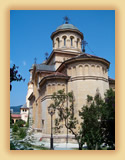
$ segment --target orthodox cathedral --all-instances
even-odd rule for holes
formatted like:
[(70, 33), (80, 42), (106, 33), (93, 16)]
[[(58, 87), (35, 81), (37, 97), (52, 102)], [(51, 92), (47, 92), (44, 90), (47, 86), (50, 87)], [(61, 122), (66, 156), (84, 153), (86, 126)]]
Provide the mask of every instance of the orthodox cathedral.
[[(54, 92), (64, 89), (66, 93), (73, 91), (75, 99), (75, 108), (74, 108), (76, 116), (78, 115), (78, 111), (86, 104), (87, 95), (95, 96), (98, 92), (103, 99), (105, 93), (107, 89), (111, 88), (115, 89), (115, 80), (108, 77), (108, 70), (110, 66), (110, 62), (106, 59), (89, 54), (85, 53), (85, 49), (81, 42), (84, 42), (84, 36), (82, 32), (78, 28), (71, 24), (66, 20), (65, 24), (60, 25), (51, 35), (51, 39), (53, 44), (53, 48), (51, 53), (47, 60), (40, 64), (33, 64), (29, 71), (30, 73), (30, 80), (28, 84), (28, 90), (26, 98), (26, 104), (29, 109), (29, 114), (32, 121), (30, 124), (33, 130), (37, 132), (42, 132), (43, 135), (50, 135), (51, 129), (51, 117), (48, 112), (48, 107), (52, 102), (51, 98)], [(65, 135), (67, 130), (63, 127), (60, 134)], [(53, 124), (54, 126), (54, 121)]]

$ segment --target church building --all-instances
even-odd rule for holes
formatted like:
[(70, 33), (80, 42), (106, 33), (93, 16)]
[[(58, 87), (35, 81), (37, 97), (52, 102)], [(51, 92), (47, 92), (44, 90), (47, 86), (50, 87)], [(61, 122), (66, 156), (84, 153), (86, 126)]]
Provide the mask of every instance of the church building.
[[(110, 66), (110, 62), (106, 59), (89, 54), (85, 53), (85, 49), (83, 45), (84, 40), (84, 36), (82, 32), (78, 28), (71, 24), (70, 25), (66, 19), (66, 23), (61, 25), (51, 34), (51, 38), (53, 46), (52, 51), (50, 55), (47, 60), (46, 60), (40, 64), (33, 64), (29, 71), (30, 73), (30, 79), (28, 85), (28, 90), (26, 98), (27, 107), (29, 108), (30, 117), (32, 120), (31, 126), (33, 130), (37, 132), (41, 132), (45, 135), (50, 135), (51, 129), (51, 117), (48, 113), (48, 107), (52, 102), (51, 98), (54, 92), (64, 89), (66, 93), (73, 91), (75, 99), (75, 112), (76, 116), (86, 102), (87, 95), (95, 96), (98, 92), (103, 99), (105, 91), (111, 87), (111, 88), (115, 89), (115, 80), (108, 78), (108, 70)], [(60, 134), (65, 135), (67, 130), (63, 127)], [(54, 119), (53, 124), (54, 126)]]

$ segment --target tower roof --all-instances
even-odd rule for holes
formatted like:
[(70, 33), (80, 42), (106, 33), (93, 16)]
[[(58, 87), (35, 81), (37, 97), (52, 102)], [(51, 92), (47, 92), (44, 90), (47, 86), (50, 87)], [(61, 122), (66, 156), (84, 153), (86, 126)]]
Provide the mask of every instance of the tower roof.
[(66, 24), (68, 23), (64, 24), (63, 24), (58, 27), (57, 27), (56, 31), (62, 29), (74, 29), (79, 31), (79, 29), (73, 25), (71, 24)]
[(83, 40), (83, 35), (82, 31), (81, 33), (79, 29), (72, 24), (66, 23), (64, 24), (63, 24), (58, 27), (57, 27), (56, 31), (54, 31), (51, 35), (51, 39), (53, 39), (53, 38), (57, 33), (62, 32), (70, 31), (71, 33), (71, 31), (74, 32), (75, 32), (81, 35), (81, 36)]
[(20, 109), (24, 108), (27, 109), (28, 109), (26, 102)]

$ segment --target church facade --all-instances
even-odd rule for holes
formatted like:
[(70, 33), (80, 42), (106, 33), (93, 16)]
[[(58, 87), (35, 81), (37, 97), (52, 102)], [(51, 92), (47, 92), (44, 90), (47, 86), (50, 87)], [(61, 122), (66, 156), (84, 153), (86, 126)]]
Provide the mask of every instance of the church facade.
[[(51, 98), (53, 93), (58, 91), (64, 89), (66, 93), (73, 91), (75, 99), (75, 113), (79, 120), (78, 113), (81, 108), (86, 104), (87, 95), (95, 96), (98, 92), (103, 99), (104, 94), (110, 87), (114, 89), (115, 80), (108, 78), (108, 70), (110, 66), (110, 62), (103, 58), (92, 55), (85, 53), (82, 49), (82, 41), (84, 41), (84, 36), (82, 32), (80, 32), (78, 28), (73, 25), (67, 22), (60, 26), (52, 33), (51, 37), (53, 45), (53, 49), (50, 55), (47, 60), (40, 64), (33, 64), (29, 71), (30, 71), (30, 80), (28, 84), (28, 90), (26, 98), (27, 107), (29, 108), (30, 117), (32, 120), (32, 124), (31, 122), (32, 127), (35, 131), (39, 131), (44, 134), (49, 135), (51, 131), (51, 123), (50, 116), (48, 113), (48, 107), (52, 102)], [(65, 135), (66, 131), (65, 126), (59, 134)]]

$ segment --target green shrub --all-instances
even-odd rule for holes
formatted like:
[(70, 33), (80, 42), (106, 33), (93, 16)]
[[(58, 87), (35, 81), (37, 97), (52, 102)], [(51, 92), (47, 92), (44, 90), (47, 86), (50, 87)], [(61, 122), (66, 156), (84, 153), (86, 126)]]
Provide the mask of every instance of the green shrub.
[(26, 134), (26, 130), (22, 128), (20, 128), (19, 131), (19, 137), (23, 139), (24, 137), (25, 139)]
[(17, 132), (18, 131), (18, 127), (16, 123), (15, 123), (12, 130), (13, 132)]
[(10, 142), (10, 150), (16, 150), (16, 148), (13, 142)]
[(21, 119), (16, 122), (16, 123), (18, 126), (19, 127), (23, 127), (24, 126), (26, 122), (23, 120)]

